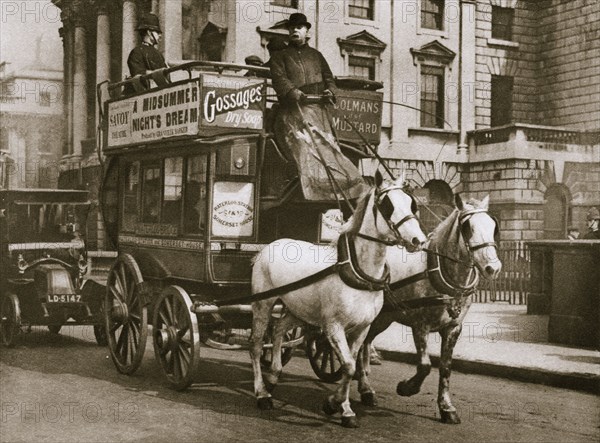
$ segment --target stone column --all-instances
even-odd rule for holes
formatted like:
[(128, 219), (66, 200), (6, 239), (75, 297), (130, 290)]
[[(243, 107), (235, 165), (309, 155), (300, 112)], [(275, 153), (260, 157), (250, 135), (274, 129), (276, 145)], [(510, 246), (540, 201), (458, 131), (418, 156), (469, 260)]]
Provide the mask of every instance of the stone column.
[(88, 115), (87, 102), (87, 84), (86, 79), (87, 65), (86, 60), (87, 56), (86, 41), (85, 18), (86, 11), (84, 3), (75, 1), (73, 5), (74, 37), (74, 41), (73, 54), (74, 58), (73, 73), (73, 96), (72, 101), (73, 105), (73, 156), (79, 158), (82, 154), (81, 141), (87, 138), (87, 119)]
[(467, 132), (475, 129), (475, 109), (476, 105), (475, 100), (476, 87), (475, 83), (476, 79), (475, 75), (476, 67), (476, 38), (475, 34), (476, 22), (476, 0), (461, 0), (461, 9), (459, 65), (460, 67), (459, 78), (460, 88), (459, 117), (459, 152), (466, 152), (468, 147)]
[(164, 56), (167, 63), (171, 60), (182, 60), (182, 4), (181, 0), (161, 0), (159, 6), (159, 16), (161, 27), (163, 33), (162, 44), (164, 48)]
[(122, 60), (122, 72), (121, 77), (123, 78), (129, 75), (129, 69), (127, 65), (127, 59), (132, 49), (134, 49), (137, 44), (138, 40), (136, 28), (137, 26), (137, 8), (135, 0), (123, 0), (122, 19), (122, 52), (121, 56)]
[[(108, 14), (107, 1), (105, 0), (101, 0), (96, 2), (97, 8), (97, 29), (96, 60), (96, 84), (97, 84), (110, 79), (110, 22)], [(98, 100), (95, 100), (96, 106), (96, 127), (100, 122), (100, 111), (98, 103)]]
[(72, 126), (73, 110), (72, 106), (73, 88), (73, 33), (72, 12), (69, 7), (63, 6), (61, 13), (61, 19), (63, 26), (59, 31), (61, 37), (63, 41), (63, 98), (63, 102), (64, 108), (63, 113), (65, 120), (63, 141), (64, 145), (62, 155), (67, 156), (73, 153), (72, 132)]

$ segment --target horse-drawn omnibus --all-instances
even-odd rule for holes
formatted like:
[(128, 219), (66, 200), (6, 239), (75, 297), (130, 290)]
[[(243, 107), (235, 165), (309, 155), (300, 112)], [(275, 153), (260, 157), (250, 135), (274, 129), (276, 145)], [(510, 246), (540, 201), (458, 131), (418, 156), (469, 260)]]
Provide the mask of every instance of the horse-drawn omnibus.
[(89, 205), (87, 191), (44, 189), (0, 189), (0, 282), (1, 330), (2, 343), (7, 346), (14, 345), (23, 326), (46, 325), (52, 333), (58, 333), (63, 325), (94, 325), (94, 333), (98, 344), (106, 344), (101, 311), (102, 297), (95, 297), (94, 293), (83, 289), (88, 273), (88, 265), (85, 244), (85, 228)]
[[(343, 219), (335, 201), (308, 202), (303, 198), (295, 168), (276, 141), (268, 113), (268, 84), (264, 78), (238, 75), (240, 70), (267, 71), (263, 68), (210, 62), (194, 62), (154, 72), (147, 76), (156, 86), (145, 90), (138, 78), (99, 87), (103, 109), (103, 129), (102, 152), (105, 157), (101, 201), (106, 232), (119, 254), (109, 273), (104, 306), (109, 348), (114, 364), (121, 373), (132, 374), (141, 364), (147, 339), (148, 323), (152, 324), (155, 355), (172, 387), (182, 389), (188, 386), (199, 363), (200, 341), (217, 331), (232, 328), (250, 328), (251, 308), (248, 302), (231, 305), (231, 299), (250, 292), (251, 262), (263, 246), (276, 239), (286, 237), (317, 243), (326, 243), (337, 237)], [(381, 84), (341, 79), (338, 105), (332, 117), (344, 150), (356, 161), (365, 156), (362, 138), (347, 126), (345, 116), (362, 125), (362, 135), (371, 141), (378, 141), (381, 128)], [(283, 353), (284, 361), (291, 356), (292, 347), (303, 342), (302, 331), (296, 329), (289, 332)], [(214, 300), (223, 302), (219, 309), (214, 309)], [(377, 105), (360, 106), (367, 99)]]

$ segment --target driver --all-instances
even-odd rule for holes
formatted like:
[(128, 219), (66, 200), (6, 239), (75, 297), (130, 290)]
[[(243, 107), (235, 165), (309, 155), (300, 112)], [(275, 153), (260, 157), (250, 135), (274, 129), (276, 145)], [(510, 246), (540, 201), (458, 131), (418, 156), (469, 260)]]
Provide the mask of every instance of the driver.
[(325, 96), (333, 103), (335, 99), (334, 91), (335, 83), (330, 67), (321, 53), (307, 44), (308, 32), (311, 26), (304, 14), (294, 12), (288, 19), (289, 47), (273, 53), (270, 63), (273, 87), (278, 95), (281, 109), (277, 116), (275, 127), (276, 138), (284, 148), (289, 148), (297, 165), (304, 196), (307, 200), (334, 200), (333, 186), (323, 165), (322, 160), (328, 165), (337, 185), (348, 199), (359, 198), (368, 188), (357, 168), (343, 154), (334, 136), (326, 104), (321, 103), (313, 104), (306, 103), (307, 94)]

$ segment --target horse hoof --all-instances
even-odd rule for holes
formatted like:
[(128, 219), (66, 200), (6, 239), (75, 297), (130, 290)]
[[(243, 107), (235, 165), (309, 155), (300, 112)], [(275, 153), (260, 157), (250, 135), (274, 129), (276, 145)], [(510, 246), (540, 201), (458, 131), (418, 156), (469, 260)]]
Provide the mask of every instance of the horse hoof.
[(376, 407), (378, 403), (376, 398), (373, 392), (367, 392), (362, 394), (361, 395), (361, 403), (366, 406), (372, 407)]
[(260, 410), (270, 410), (274, 409), (272, 397), (263, 397), (262, 398), (258, 398), (257, 403), (257, 405)]
[(441, 417), (441, 422), (447, 424), (460, 424), (461, 422), (457, 412), (455, 411), (440, 411)]
[(329, 400), (330, 399), (326, 399), (323, 404), (322, 409), (325, 414), (329, 415), (333, 415), (339, 411), (339, 408), (332, 406)]
[(341, 423), (343, 427), (348, 428), (358, 428), (359, 426), (356, 416), (342, 416), (342, 420)]
[(414, 387), (413, 385), (408, 382), (404, 381), (398, 383), (396, 391), (398, 395), (403, 396), (412, 396), (418, 393), (419, 389)]

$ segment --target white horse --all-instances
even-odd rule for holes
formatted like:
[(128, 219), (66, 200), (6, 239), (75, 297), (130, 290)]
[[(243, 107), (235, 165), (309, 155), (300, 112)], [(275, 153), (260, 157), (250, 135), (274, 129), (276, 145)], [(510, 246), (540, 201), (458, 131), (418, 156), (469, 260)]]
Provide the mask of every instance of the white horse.
[[(284, 294), (259, 301), (253, 303), (253, 324), (252, 343), (250, 352), (254, 371), (254, 386), (259, 409), (272, 409), (273, 405), (267, 384), (274, 388), (282, 369), (281, 360), (281, 348), (284, 332), (298, 325), (307, 324), (319, 327), (327, 337), (343, 368), (343, 380), (336, 392), (328, 397), (322, 409), (329, 414), (342, 411), (342, 425), (346, 427), (358, 427), (356, 417), (350, 406), (349, 395), (349, 386), (355, 372), (357, 355), (372, 322), (379, 312), (383, 304), (382, 282), (387, 281), (386, 245), (403, 243), (408, 250), (417, 251), (426, 240), (415, 216), (416, 205), (412, 197), (402, 190), (402, 179), (386, 183), (377, 172), (374, 188), (360, 200), (355, 213), (343, 230), (349, 240), (351, 254), (355, 259), (352, 269), (363, 279), (362, 283), (371, 289), (355, 289), (344, 282), (339, 269), (307, 285), (292, 289)], [(252, 270), (252, 292), (256, 294), (296, 282), (326, 269), (338, 261), (335, 249), (321, 247), (310, 243), (288, 239), (280, 239), (267, 246), (257, 257)], [(273, 355), (271, 367), (263, 379), (260, 361), (264, 336), (271, 318), (271, 309), (278, 299), (285, 305), (285, 315), (273, 325)]]
[(366, 339), (358, 361), (359, 390), (362, 402), (369, 406), (376, 406), (375, 393), (369, 383), (368, 376), (370, 372), (370, 344), (376, 336), (385, 330), (395, 321), (411, 327), (419, 361), (416, 374), (408, 380), (401, 381), (397, 386), (397, 393), (402, 396), (410, 396), (418, 393), (424, 380), (430, 372), (431, 364), (427, 347), (428, 333), (438, 331), (442, 338), (439, 371), (438, 405), (442, 422), (454, 424), (461, 423), (456, 409), (452, 404), (449, 389), (449, 383), (453, 350), (462, 329), (462, 323), (471, 303), (471, 295), (478, 282), (478, 273), (489, 279), (495, 279), (503, 266), (497, 255), (496, 237), (499, 233), (497, 222), (487, 213), (489, 200), (486, 196), (481, 202), (474, 199), (465, 202), (456, 194), (456, 208), (431, 234), (425, 251), (412, 254), (398, 248), (388, 248), (388, 260), (391, 270), (391, 293), (387, 295), (384, 308), (373, 323)]

